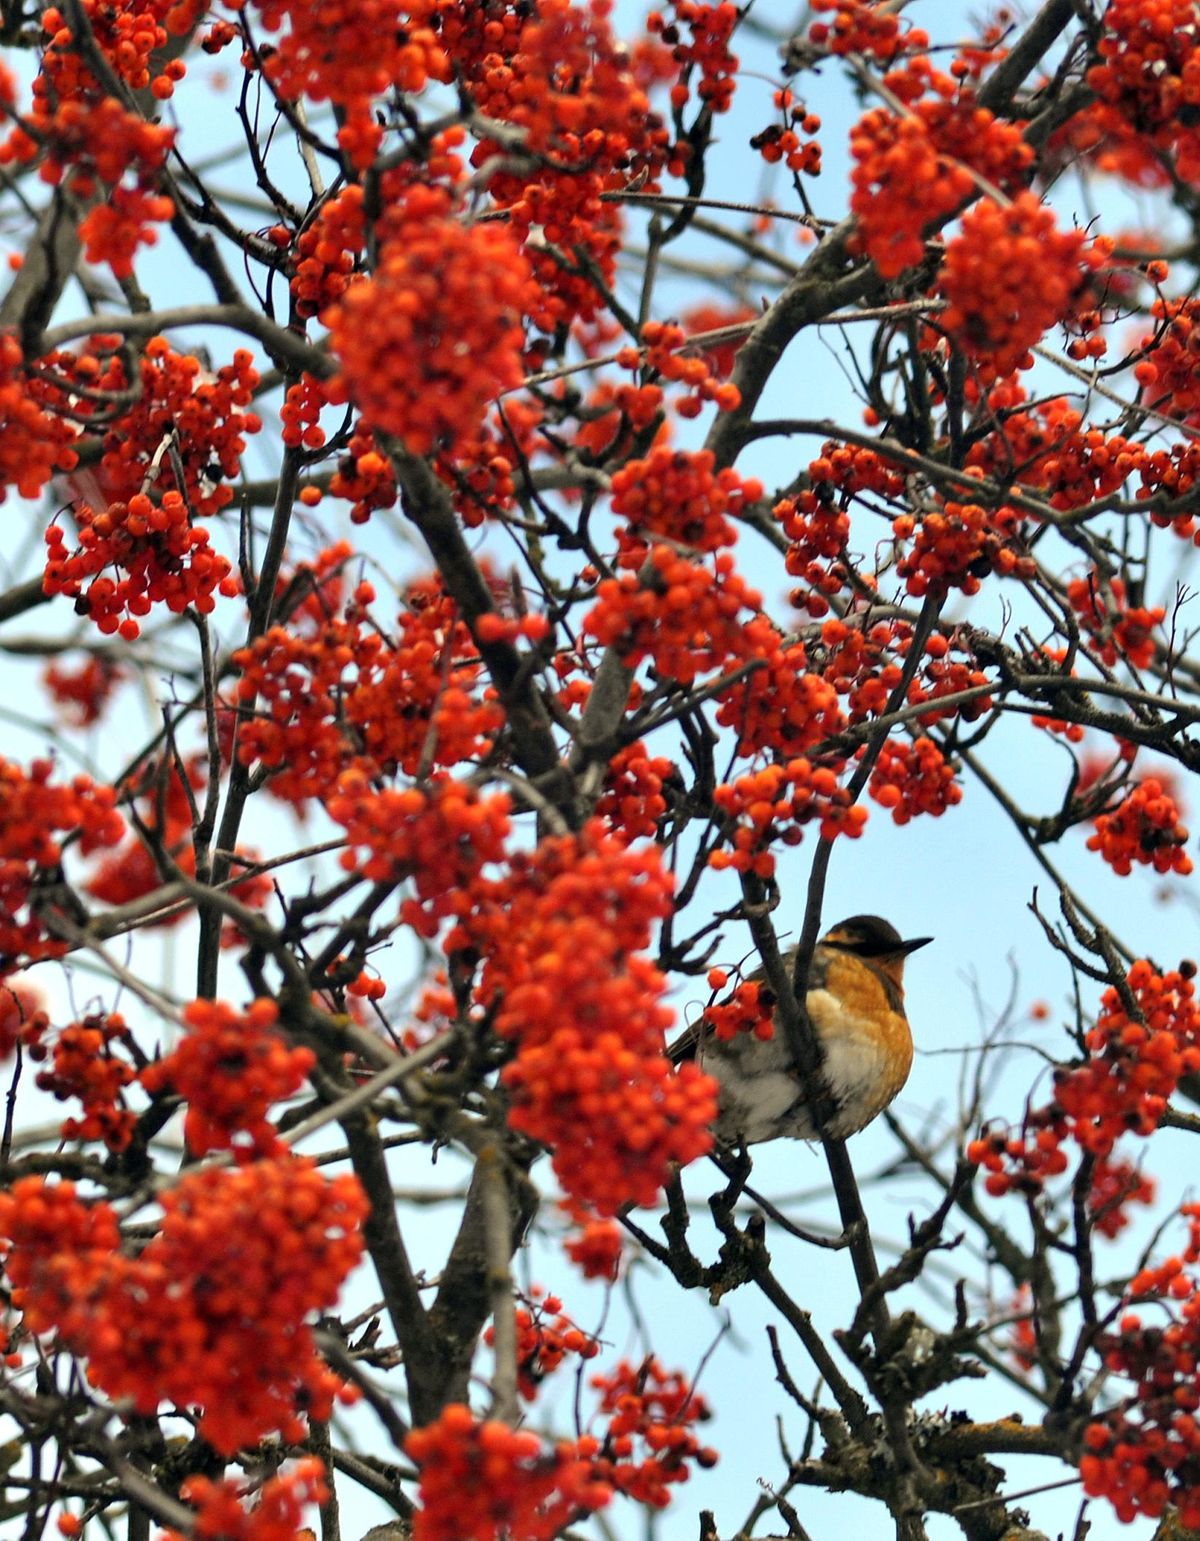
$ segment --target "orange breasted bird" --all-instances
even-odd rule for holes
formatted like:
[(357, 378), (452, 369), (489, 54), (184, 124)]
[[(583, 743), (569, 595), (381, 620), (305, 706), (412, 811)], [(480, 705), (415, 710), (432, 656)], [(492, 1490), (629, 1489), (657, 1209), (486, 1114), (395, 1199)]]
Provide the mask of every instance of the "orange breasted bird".
[[(822, 1073), (835, 1109), (824, 1132), (839, 1139), (861, 1130), (895, 1099), (907, 1080), (913, 1057), (912, 1037), (904, 1006), (903, 971), (906, 958), (933, 938), (903, 939), (890, 923), (877, 916), (859, 914), (832, 927), (815, 948), (807, 981), (806, 1008), (822, 1054)], [(776, 1021), (773, 1035), (765, 1041), (745, 1032), (723, 1041), (700, 1023), (676, 1041), (669, 1051), (673, 1061), (694, 1058), (719, 1081), (719, 1109), (715, 1130), (720, 1140), (750, 1144), (780, 1137), (814, 1140), (819, 1137), (808, 1105), (809, 1095), (804, 1076), (794, 1063), (782, 1026)], [(793, 948), (784, 958), (790, 966), (796, 953)]]

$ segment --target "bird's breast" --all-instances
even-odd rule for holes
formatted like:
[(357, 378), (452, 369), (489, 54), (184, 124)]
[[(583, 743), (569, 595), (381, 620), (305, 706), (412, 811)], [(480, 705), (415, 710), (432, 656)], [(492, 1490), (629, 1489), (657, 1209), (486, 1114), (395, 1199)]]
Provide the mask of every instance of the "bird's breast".
[(864, 1127), (892, 1102), (907, 1081), (913, 1058), (913, 1043), (906, 1017), (887, 1005), (863, 1011), (827, 989), (808, 993), (807, 1009), (824, 1051), (824, 1077), (840, 1112), (830, 1132), (842, 1138)]

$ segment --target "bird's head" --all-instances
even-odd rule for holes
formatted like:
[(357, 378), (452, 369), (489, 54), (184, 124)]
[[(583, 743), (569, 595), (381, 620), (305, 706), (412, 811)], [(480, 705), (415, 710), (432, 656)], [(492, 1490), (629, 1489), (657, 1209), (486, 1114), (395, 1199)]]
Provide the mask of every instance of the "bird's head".
[(868, 960), (880, 967), (900, 986), (902, 982), (904, 962), (910, 954), (934, 940), (926, 936), (905, 941), (891, 923), (875, 915), (858, 915), (842, 921), (831, 928), (822, 939), (822, 945)]

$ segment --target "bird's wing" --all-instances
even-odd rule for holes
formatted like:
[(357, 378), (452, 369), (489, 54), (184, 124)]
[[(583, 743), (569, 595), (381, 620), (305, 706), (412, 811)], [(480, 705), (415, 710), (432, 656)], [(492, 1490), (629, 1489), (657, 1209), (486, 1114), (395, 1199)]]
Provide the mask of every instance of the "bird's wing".
[[(687, 1027), (667, 1048), (667, 1055), (672, 1064), (678, 1065), (696, 1059), (700, 1046), (711, 1034), (711, 1028), (701, 1015)], [(830, 966), (830, 952), (824, 947), (818, 944), (810, 964), (807, 985), (808, 991), (824, 989), (827, 984)], [(745, 976), (747, 982), (764, 983), (764, 970), (760, 967)], [(790, 969), (792, 960), (790, 954), (784, 958)]]
[(823, 944), (818, 944), (814, 951), (810, 964), (806, 984), (806, 991), (810, 991), (823, 989), (827, 986), (830, 968), (831, 956), (830, 952)]
[(666, 1049), (667, 1056), (672, 1064), (677, 1065), (696, 1059), (700, 1042), (706, 1035), (706, 1020), (701, 1016), (688, 1026)]

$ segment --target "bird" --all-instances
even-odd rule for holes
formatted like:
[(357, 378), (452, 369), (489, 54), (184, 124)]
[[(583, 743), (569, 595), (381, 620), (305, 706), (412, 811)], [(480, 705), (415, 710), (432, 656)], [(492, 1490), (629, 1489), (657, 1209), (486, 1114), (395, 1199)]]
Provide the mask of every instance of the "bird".
[[(905, 1085), (912, 1064), (913, 1041), (904, 1006), (903, 969), (908, 956), (934, 939), (925, 936), (905, 941), (892, 924), (876, 915), (855, 915), (829, 928), (814, 950), (806, 986), (806, 1008), (822, 1054), (822, 1073), (835, 1110), (824, 1126), (824, 1134), (841, 1139), (861, 1130), (891, 1103)], [(764, 1040), (744, 1032), (723, 1041), (701, 1021), (688, 1029), (667, 1051), (675, 1064), (692, 1058), (719, 1082), (718, 1113), (713, 1131), (723, 1143), (748, 1145), (782, 1137), (811, 1141), (821, 1138), (811, 1113), (809, 1084), (793, 1060), (782, 1025), (776, 1020), (772, 1037)], [(784, 955), (785, 965), (794, 964), (795, 947)], [(748, 978), (763, 981), (761, 969)]]

